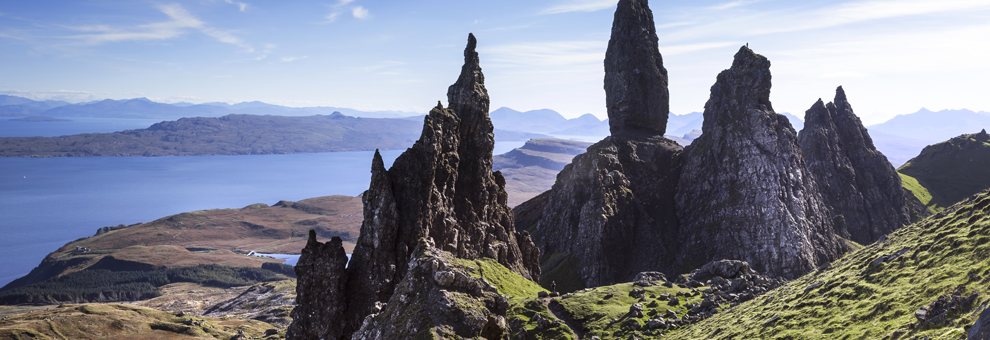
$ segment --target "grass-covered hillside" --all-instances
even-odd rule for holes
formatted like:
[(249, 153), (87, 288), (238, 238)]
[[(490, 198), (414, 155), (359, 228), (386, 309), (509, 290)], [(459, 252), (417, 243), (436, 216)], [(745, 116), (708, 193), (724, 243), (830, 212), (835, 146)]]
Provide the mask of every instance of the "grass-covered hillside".
[(272, 325), (258, 321), (228, 318), (212, 318), (160, 311), (142, 307), (114, 304), (82, 304), (80, 305), (62, 305), (44, 310), (39, 310), (11, 316), (0, 320), (0, 340), (41, 339), (222, 339), (284, 339), (284, 331), (280, 332)]
[(717, 314), (712, 318), (670, 334), (672, 339), (922, 339), (966, 339), (966, 329), (977, 319), (979, 309), (990, 301), (987, 290), (990, 283), (990, 192), (985, 191), (918, 223), (895, 231), (885, 239), (848, 254), (827, 267), (804, 276), (758, 298)]
[(305, 245), (309, 229), (315, 229), (319, 238), (325, 240), (335, 236), (345, 238), (345, 248), (352, 249), (357, 238), (362, 218), (362, 205), (360, 197), (326, 196), (295, 202), (282, 201), (272, 206), (257, 204), (240, 209), (217, 209), (183, 213), (140, 224), (103, 228), (94, 236), (71, 242), (50, 254), (32, 272), (0, 289), (0, 303), (106, 302), (148, 299), (160, 295), (158, 287), (173, 283), (188, 282), (217, 287), (239, 286), (282, 279), (293, 275), (291, 268), (286, 269), (275, 259), (246, 255), (252, 251), (267, 253), (298, 254)]
[(936, 211), (943, 209), (976, 193), (990, 187), (990, 136), (984, 130), (979, 133), (959, 136), (944, 142), (925, 147), (917, 157), (913, 158), (899, 168), (904, 186), (930, 208)]

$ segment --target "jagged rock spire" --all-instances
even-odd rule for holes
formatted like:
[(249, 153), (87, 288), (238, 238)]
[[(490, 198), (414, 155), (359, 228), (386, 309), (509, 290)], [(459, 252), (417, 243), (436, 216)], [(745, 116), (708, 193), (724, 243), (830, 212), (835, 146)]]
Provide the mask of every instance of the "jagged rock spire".
[(669, 99), (667, 71), (664, 67), (658, 44), (652, 12), (649, 8), (647, 0), (619, 0), (616, 10), (604, 64), (605, 70), (604, 86), (611, 134), (615, 136), (626, 135), (661, 135), (665, 132), (669, 111)]
[[(488, 114), (489, 100), (475, 47), (478, 41), (471, 34), (464, 52), (465, 60), (459, 79), (448, 89), (449, 108), (445, 108), (439, 103), (424, 119), (423, 131), (419, 140), (396, 159), (391, 168), (386, 170), (378, 152), (373, 159), (371, 187), (363, 195), (364, 219), (351, 264), (347, 267), (346, 302), (347, 309), (342, 318), (321, 320), (334, 325), (331, 334), (340, 334), (347, 339), (360, 328), (367, 315), (378, 313), (392, 296), (399, 282), (407, 278), (409, 258), (420, 239), (428, 239), (438, 248), (463, 259), (491, 258), (524, 277), (536, 280), (540, 276), (539, 251), (525, 233), (515, 233), (511, 211), (508, 207), (504, 179), (499, 172), (492, 172), (493, 127)], [(293, 323), (315, 323), (311, 318), (304, 316)]]
[(346, 297), (344, 293), (344, 286), (347, 280), (345, 269), (348, 260), (340, 237), (333, 237), (329, 242), (323, 243), (317, 241), (315, 231), (310, 230), (308, 241), (294, 269), (297, 275), (296, 298), (297, 305), (290, 314), (294, 321), (288, 328), (286, 337), (294, 339), (339, 339), (343, 334), (339, 324), (329, 323), (325, 320), (342, 320), (347, 310)]
[(743, 45), (735, 55), (731, 68), (720, 73), (711, 89), (711, 96), (705, 107), (703, 134), (685, 149), (685, 163), (678, 186), (677, 207), (683, 248), (679, 256), (685, 267), (691, 268), (713, 260), (730, 259), (747, 261), (757, 271), (790, 278), (795, 278), (838, 257), (846, 248), (836, 237), (816, 185), (806, 168), (797, 141), (796, 134), (786, 117), (775, 113), (769, 100), (771, 84), (770, 61)]
[[(834, 101), (825, 105), (820, 98), (805, 114), (805, 125), (798, 138), (809, 171), (817, 183), (824, 202), (831, 212), (836, 233), (861, 244), (868, 244), (904, 225), (911, 223), (911, 200), (915, 199), (913, 195), (906, 194), (901, 185), (901, 178), (883, 154), (877, 151), (870, 136), (849, 103), (843, 88), (839, 86), (836, 90)], [(923, 215), (923, 210), (914, 215)]]

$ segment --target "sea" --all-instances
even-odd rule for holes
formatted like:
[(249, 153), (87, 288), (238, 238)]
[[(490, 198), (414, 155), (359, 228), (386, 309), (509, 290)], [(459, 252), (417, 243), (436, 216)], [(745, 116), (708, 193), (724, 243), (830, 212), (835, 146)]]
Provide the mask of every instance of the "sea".
[[(238, 208), (257, 203), (274, 204), (281, 200), (295, 201), (326, 195), (358, 195), (368, 188), (373, 151), (273, 155), (133, 157), (4, 158), (0, 158), (0, 287), (26, 274), (48, 254), (71, 241), (93, 235), (100, 227), (151, 221), (177, 213), (214, 208)], [(57, 136), (84, 133), (103, 133), (145, 128), (158, 121), (143, 119), (72, 118), (73, 122), (15, 122), (4, 116), (0, 121), (0, 137)], [(494, 154), (501, 154), (521, 146), (525, 142), (497, 142)], [(381, 151), (387, 168), (403, 150)]]

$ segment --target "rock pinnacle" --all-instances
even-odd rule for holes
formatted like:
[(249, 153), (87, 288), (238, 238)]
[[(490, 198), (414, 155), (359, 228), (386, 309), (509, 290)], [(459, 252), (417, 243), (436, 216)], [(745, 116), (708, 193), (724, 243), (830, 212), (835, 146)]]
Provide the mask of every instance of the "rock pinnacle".
[(604, 85), (610, 129), (612, 136), (661, 135), (665, 132), (669, 110), (668, 78), (659, 49), (652, 12), (649, 8), (647, 0), (619, 0), (614, 17), (613, 25), (604, 63), (605, 72)]

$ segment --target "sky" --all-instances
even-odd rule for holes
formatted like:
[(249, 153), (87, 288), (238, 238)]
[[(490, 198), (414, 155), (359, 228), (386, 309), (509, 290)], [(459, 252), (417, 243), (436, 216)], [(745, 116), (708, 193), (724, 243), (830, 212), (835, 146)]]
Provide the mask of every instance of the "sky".
[[(4, 1), (0, 11), (0, 94), (75, 102), (143, 97), (160, 102), (229, 102), (258, 101), (287, 106), (337, 106), (369, 111), (396, 110), (425, 113), (440, 100), (446, 104), (446, 90), (459, 74), (468, 32), (475, 34), (492, 110), (505, 106), (521, 111), (550, 108), (570, 118), (589, 113), (606, 119), (603, 63), (616, 0), (484, 1), (344, 0), (320, 1), (191, 0), (187, 1), (84, 0), (80, 1)], [(670, 108), (675, 115), (702, 111), (718, 72), (729, 67), (734, 53), (744, 44), (771, 60), (773, 79), (771, 100), (776, 111), (802, 115), (819, 97), (829, 102), (836, 86), (843, 86), (854, 109), (868, 126), (920, 108), (990, 110), (990, 0), (913, 0), (827, 1), (809, 0), (651, 1), (661, 52), (669, 76)]]

